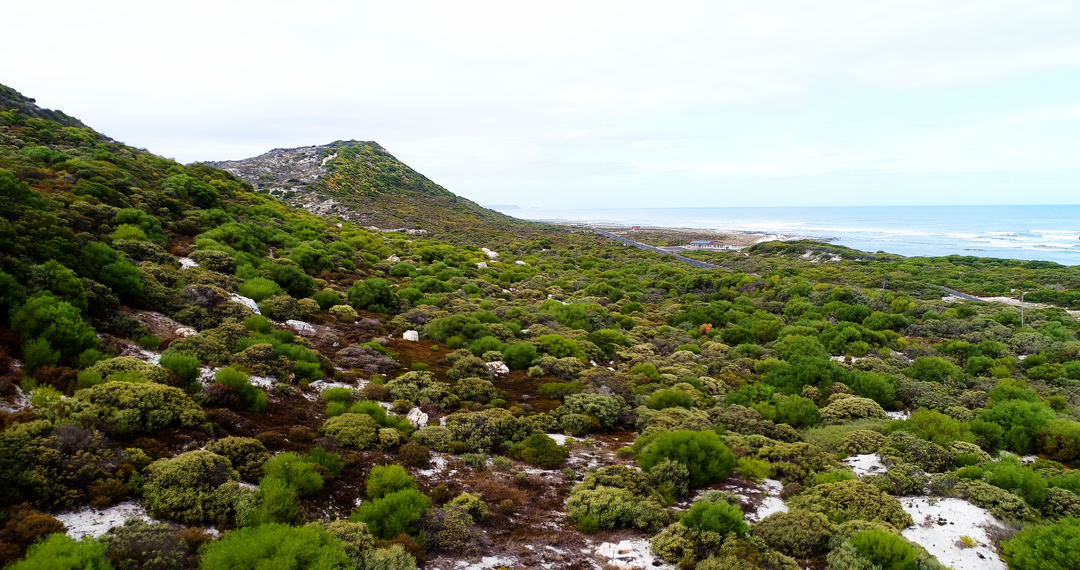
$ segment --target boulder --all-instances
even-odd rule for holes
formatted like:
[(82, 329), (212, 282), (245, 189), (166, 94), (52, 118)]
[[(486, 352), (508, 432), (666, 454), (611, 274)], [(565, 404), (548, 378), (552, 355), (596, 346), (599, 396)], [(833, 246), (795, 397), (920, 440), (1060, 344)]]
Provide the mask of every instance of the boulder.
[(494, 375), (508, 374), (510, 371), (506, 364), (500, 361), (486, 363), (489, 370)]
[(253, 311), (256, 315), (261, 315), (261, 313), (256, 302), (253, 299), (242, 296), (235, 293), (231, 293), (229, 298), (233, 301), (244, 305)]
[(293, 330), (298, 334), (306, 336), (315, 335), (317, 331), (314, 326), (305, 322), (297, 320), (287, 320), (284, 325)]
[(412, 408), (407, 415), (406, 418), (414, 427), (419, 428), (427, 426), (429, 419), (429, 415), (423, 412), (418, 408)]
[(418, 342), (419, 340), (419, 335), (418, 331), (414, 330), (408, 330), (403, 333), (403, 339), (407, 341)]

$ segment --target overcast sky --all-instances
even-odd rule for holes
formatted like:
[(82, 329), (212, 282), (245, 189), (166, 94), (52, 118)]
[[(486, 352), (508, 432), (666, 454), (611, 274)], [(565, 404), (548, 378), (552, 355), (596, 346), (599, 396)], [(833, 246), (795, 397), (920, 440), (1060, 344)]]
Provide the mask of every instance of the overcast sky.
[(1080, 2), (1027, 0), (711, 2), (424, 2), (402, 1), (112, 2), (56, 0), (5, 4), (0, 42), (0, 81), (115, 138), (184, 162), (246, 158), (277, 148), (322, 144), (341, 139), (374, 140), (427, 177), (478, 203), (549, 207), (598, 207), (1080, 203)]

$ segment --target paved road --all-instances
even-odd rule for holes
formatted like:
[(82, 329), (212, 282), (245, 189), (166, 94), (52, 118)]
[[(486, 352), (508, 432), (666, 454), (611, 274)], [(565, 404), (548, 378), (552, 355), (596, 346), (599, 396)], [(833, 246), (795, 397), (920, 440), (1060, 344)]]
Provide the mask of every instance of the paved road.
[(709, 269), (721, 269), (730, 273), (731, 269), (688, 258), (659, 248), (638, 242), (633, 241), (606, 231), (593, 228), (595, 232), (606, 237), (619, 241), (627, 245), (633, 246), (641, 249), (653, 251), (665, 255), (671, 255), (683, 262), (700, 268)]
[(956, 290), (943, 286), (928, 283), (926, 284), (938, 288), (954, 296), (967, 300), (979, 302), (987, 302), (986, 300), (960, 292)]

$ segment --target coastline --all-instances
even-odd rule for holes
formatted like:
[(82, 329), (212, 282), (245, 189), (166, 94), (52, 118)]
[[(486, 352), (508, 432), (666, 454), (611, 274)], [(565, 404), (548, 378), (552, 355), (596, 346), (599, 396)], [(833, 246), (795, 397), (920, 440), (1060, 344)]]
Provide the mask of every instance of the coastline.
[[(560, 226), (603, 230), (622, 237), (671, 251), (738, 251), (756, 244), (768, 241), (790, 241), (809, 240), (821, 242), (832, 242), (836, 239), (776, 232), (743, 230), (722, 230), (684, 227), (644, 226), (635, 226), (607, 223), (597, 223), (563, 220), (544, 220), (544, 222)], [(711, 241), (713, 246), (693, 248), (685, 246), (695, 241)]]

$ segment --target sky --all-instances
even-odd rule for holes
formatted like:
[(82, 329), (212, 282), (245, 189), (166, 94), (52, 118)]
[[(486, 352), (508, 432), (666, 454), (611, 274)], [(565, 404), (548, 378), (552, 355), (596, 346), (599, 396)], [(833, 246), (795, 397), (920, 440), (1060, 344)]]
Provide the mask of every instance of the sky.
[(396, 157), (446, 188), (481, 204), (547, 208), (1005, 204), (1077, 204), (1080, 196), (1080, 2), (1027, 0), (666, 2), (344, 1), (53, 1), (48, 4), (21, 2), (5, 6), (0, 48), (0, 82), (38, 100), (40, 106), (63, 110), (112, 138), (185, 162), (247, 158), (267, 151), (353, 139), (377, 141)]

